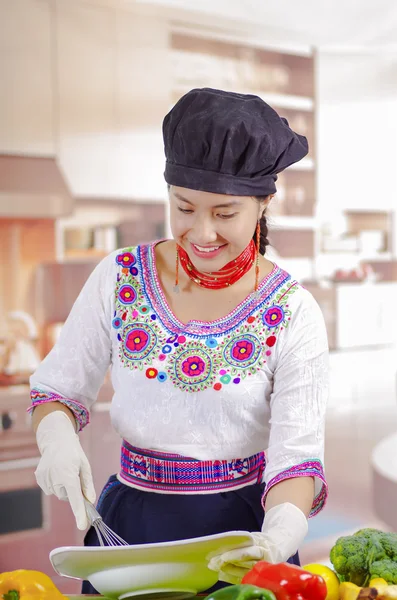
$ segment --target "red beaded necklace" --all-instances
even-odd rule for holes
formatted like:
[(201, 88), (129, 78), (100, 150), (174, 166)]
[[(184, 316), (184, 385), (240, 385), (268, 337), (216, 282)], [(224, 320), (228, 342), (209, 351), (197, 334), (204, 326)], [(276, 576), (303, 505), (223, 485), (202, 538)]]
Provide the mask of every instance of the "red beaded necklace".
[[(178, 266), (179, 260), (188, 277), (198, 285), (205, 288), (215, 290), (231, 286), (250, 270), (254, 264), (257, 258), (257, 250), (254, 242), (252, 239), (249, 244), (237, 258), (228, 263), (218, 271), (205, 273), (198, 271), (193, 264), (185, 250), (177, 244), (177, 253), (176, 264), (177, 272), (176, 287), (178, 287)], [(257, 289), (257, 280), (254, 288)]]

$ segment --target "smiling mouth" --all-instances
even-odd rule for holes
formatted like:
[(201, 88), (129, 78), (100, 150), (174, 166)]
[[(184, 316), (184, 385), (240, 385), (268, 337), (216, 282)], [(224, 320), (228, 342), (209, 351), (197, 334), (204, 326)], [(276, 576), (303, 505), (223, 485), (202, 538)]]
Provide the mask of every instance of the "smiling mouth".
[(208, 247), (203, 247), (192, 243), (192, 246), (197, 250), (200, 252), (204, 252), (209, 253), (214, 252), (218, 250), (223, 246), (221, 245), (214, 246)]

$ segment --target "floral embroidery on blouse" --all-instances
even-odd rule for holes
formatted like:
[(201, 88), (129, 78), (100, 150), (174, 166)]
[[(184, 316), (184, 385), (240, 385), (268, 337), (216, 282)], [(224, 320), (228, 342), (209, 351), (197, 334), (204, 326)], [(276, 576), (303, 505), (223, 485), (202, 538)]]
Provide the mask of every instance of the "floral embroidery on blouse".
[(126, 368), (144, 370), (147, 378), (163, 382), (169, 380), (181, 391), (196, 392), (211, 388), (218, 391), (225, 385), (238, 385), (241, 381), (262, 369), (272, 352), (281, 331), (287, 327), (291, 317), (288, 301), (299, 285), (284, 271), (276, 267), (261, 284), (262, 297), (255, 299), (250, 296), (228, 315), (211, 323), (192, 321), (187, 325), (181, 324), (170, 311), (157, 278), (154, 260), (154, 245), (126, 249), (115, 258), (119, 268), (115, 292), (115, 310), (112, 323), (117, 333), (120, 360)]

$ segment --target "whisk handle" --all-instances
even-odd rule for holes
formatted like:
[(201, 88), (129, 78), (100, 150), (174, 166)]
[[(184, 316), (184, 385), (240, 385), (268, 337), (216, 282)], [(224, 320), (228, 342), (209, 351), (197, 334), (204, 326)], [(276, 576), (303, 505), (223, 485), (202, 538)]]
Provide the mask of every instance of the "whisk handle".
[(84, 499), (84, 500), (87, 516), (90, 523), (92, 525), (96, 522), (102, 519), (100, 515), (96, 509), (94, 505), (85, 498)]

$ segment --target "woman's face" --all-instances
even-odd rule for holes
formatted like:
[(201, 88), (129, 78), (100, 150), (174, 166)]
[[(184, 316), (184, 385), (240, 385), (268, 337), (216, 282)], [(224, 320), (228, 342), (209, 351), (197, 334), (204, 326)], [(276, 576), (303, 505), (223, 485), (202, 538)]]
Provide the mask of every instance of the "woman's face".
[(239, 256), (249, 243), (254, 233), (257, 222), (265, 207), (265, 201), (262, 205), (253, 197), (233, 196), (204, 192), (181, 187), (171, 186), (169, 190), (171, 231), (175, 240), (188, 254), (192, 262), (199, 271), (206, 272), (218, 271), (230, 261)]

